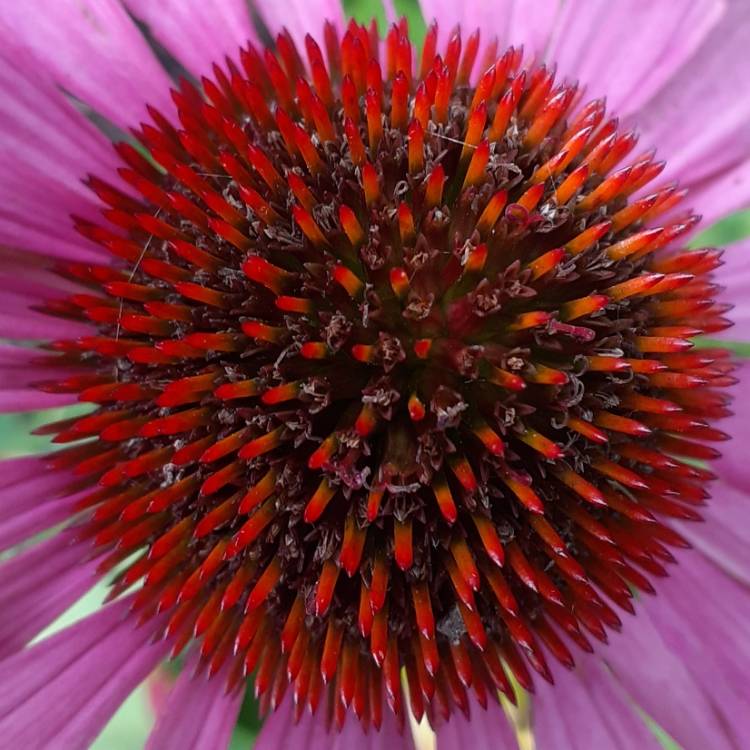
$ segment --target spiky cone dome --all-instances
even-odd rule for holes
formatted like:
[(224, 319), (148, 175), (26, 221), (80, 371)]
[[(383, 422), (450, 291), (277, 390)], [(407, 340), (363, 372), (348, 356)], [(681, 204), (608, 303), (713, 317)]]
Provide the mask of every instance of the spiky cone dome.
[(468, 690), (483, 704), (502, 693), (515, 700), (509, 673), (526, 689), (534, 689), (529, 667), (549, 679), (548, 655), (572, 667), (571, 645), (586, 651), (622, 625), (616, 609), (633, 612), (634, 592), (654, 593), (650, 579), (666, 575), (673, 548), (687, 546), (668, 519), (697, 519), (711, 473), (699, 463), (719, 454), (708, 443), (725, 438), (711, 423), (725, 414), (731, 365), (724, 350), (691, 350), (691, 337), (727, 326), (710, 278), (720, 253), (681, 250), (680, 238), (697, 220), (679, 207), (683, 194), (674, 184), (648, 189), (664, 167), (651, 153), (637, 154), (635, 133), (620, 131), (600, 100), (585, 104), (576, 85), (556, 82), (553, 68), (522, 68), (522, 50), (479, 52), (479, 35), (452, 34), (443, 53), (436, 54), (437, 27), (430, 28), (419, 60), (402, 23), (389, 31), (380, 62), (377, 32), (351, 23), (341, 41), (331, 25), (302, 51), (283, 33), (274, 52), (246, 48), (198, 90), (185, 81), (174, 94), (181, 124), (174, 126), (158, 112), (135, 133), (143, 149), (120, 143), (121, 175), (142, 198), (128, 196), (97, 175), (89, 185), (108, 206), (99, 225), (78, 220), (79, 231), (112, 251), (112, 265), (67, 265), (59, 271), (91, 288), (45, 308), (49, 314), (91, 321), (91, 336), (52, 343), (41, 360), (73, 370), (68, 380), (40, 384), (49, 391), (77, 393), (94, 411), (42, 429), (66, 447), (49, 458), (55, 468), (71, 467), (91, 493), (76, 507), (78, 531), (104, 556), (99, 571), (117, 570), (112, 597), (137, 584), (134, 617), (154, 623), (178, 653), (196, 638), (208, 676), (229, 665), (229, 688), (250, 677), (265, 709), (293, 690), (298, 712), (322, 710), (340, 728), (349, 709), (367, 726), (379, 727), (384, 709), (404, 719), (407, 702), (417, 719), (468, 711)]

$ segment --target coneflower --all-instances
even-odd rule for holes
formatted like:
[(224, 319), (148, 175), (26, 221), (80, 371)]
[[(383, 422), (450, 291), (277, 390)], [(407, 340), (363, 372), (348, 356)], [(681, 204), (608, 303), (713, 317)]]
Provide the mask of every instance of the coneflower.
[(657, 593), (675, 549), (691, 546), (674, 521), (698, 521), (714, 475), (703, 462), (717, 457), (734, 365), (722, 347), (693, 349), (692, 337), (721, 332), (730, 325), (712, 273), (722, 264), (718, 250), (686, 251), (684, 244), (699, 218), (684, 206), (685, 189), (658, 179), (666, 165), (579, 86), (515, 46), (505, 49), (455, 28), (439, 46), (439, 24), (430, 25), (421, 51), (414, 48), (404, 21), (392, 25), (381, 45), (376, 26), (326, 24), (320, 39), (280, 31), (272, 49), (249, 43), (195, 84), (183, 78), (171, 94), (178, 117), (149, 105), (150, 122), (133, 131), (139, 146), (119, 141), (117, 173), (90, 173), (85, 182), (105, 205), (101, 217), (74, 215), (75, 230), (102, 250), (101, 262), (64, 260), (53, 267), (72, 291), (37, 302), (32, 309), (63, 331), (33, 356), (34, 388), (91, 405), (91, 411), (38, 429), (61, 448), (43, 459), (54, 491), (63, 491), (38, 528), (65, 521), (74, 550), (92, 550), (97, 576), (113, 574), (110, 614), (99, 622), (102, 635), (140, 623), (139, 641), (155, 637), (172, 656), (190, 650), (190, 670), (234, 697), (248, 681), (266, 712), (293, 696), (295, 722), (310, 712), (334, 733), (355, 722), (366, 731), (425, 717), (434, 726), (534, 687), (533, 671), (552, 683), (550, 657), (569, 668), (623, 625), (615, 608), (634, 613), (639, 595)]

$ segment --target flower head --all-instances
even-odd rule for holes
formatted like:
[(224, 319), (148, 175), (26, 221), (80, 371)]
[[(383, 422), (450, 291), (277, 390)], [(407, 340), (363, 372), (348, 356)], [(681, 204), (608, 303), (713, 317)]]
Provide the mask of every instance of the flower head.
[(175, 688), (219, 708), (250, 679), (266, 710), (293, 696), (295, 720), (320, 711), (335, 730), (404, 727), (408, 713), (440, 723), (503, 695), (514, 703), (518, 686), (534, 690), (530, 668), (552, 683), (548, 654), (569, 669), (622, 624), (612, 604), (632, 614), (636, 592), (655, 593), (676, 548), (690, 546), (674, 520), (698, 520), (713, 474), (701, 462), (719, 455), (710, 444), (728, 437), (714, 423), (726, 415), (733, 365), (723, 348), (691, 350), (693, 336), (719, 333), (729, 326), (713, 275), (722, 262), (718, 250), (685, 251), (683, 242), (697, 222), (679, 185), (657, 182), (666, 164), (577, 85), (517, 46), (480, 45), (480, 36), (429, 26), (422, 50), (413, 47), (405, 22), (393, 24), (381, 46), (376, 27), (327, 23), (319, 39), (280, 31), (271, 50), (249, 42), (195, 85), (184, 78), (172, 93), (177, 115), (148, 104), (151, 122), (134, 131), (139, 145), (119, 141), (117, 171), (92, 170), (85, 182), (105, 206), (101, 216), (73, 209), (75, 231), (100, 249), (96, 261), (69, 254), (52, 269), (67, 293), (41, 294), (32, 314), (51, 340), (33, 361), (35, 389), (92, 405), (90, 412), (40, 428), (62, 447), (45, 459), (50, 485), (68, 492), (38, 528), (69, 520), (65, 536), (95, 551), (98, 576), (115, 570), (110, 604), (92, 634), (83, 626), (65, 637), (92, 661), (111, 642), (160, 637), (161, 649), (142, 652), (142, 673), (166, 652), (190, 651), (193, 669), (211, 686), (204, 692)]

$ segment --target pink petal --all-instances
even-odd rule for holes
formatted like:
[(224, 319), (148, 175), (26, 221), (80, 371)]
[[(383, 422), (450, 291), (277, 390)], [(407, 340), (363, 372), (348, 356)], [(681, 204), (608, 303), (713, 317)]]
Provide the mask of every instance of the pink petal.
[(89, 326), (80, 323), (46, 315), (20, 307), (15, 307), (15, 302), (20, 302), (17, 296), (0, 289), (0, 305), (8, 303), (10, 309), (7, 313), (0, 306), (0, 337), (21, 340), (50, 340), (74, 338), (91, 334), (93, 329)]
[(43, 458), (30, 457), (0, 461), (0, 471), (7, 466), (11, 472), (17, 467), (28, 467), (28, 473), (18, 470), (17, 480), (0, 485), (0, 520), (27, 510), (33, 510), (45, 503), (67, 494), (70, 487), (75, 481), (75, 476), (70, 471), (57, 471), (49, 468), (47, 461)]
[(15, 655), (0, 663), (0, 736), (5, 747), (82, 749), (89, 746), (121, 703), (166, 655), (169, 646), (166, 642), (151, 643), (153, 624), (138, 628), (134, 627), (134, 619), (128, 611), (132, 601), (128, 598), (104, 607), (95, 614)]
[(494, 2), (483, 0), (465, 0), (461, 2), (450, 0), (420, 0), (423, 14), (428, 24), (434, 19), (438, 22), (440, 44), (444, 44), (455, 25), (460, 24), (463, 34), (470, 34), (479, 27), (483, 42), (488, 42), (497, 36), (500, 51), (509, 46), (524, 46), (526, 60), (539, 59), (543, 53), (561, 6), (560, 0), (498, 0)]
[[(738, 580), (750, 586), (750, 510), (747, 490), (728, 483), (722, 478), (711, 487), (712, 497), (706, 506), (699, 509), (704, 519), (703, 523), (674, 522), (673, 527), (717, 566)], [(743, 476), (742, 481), (747, 485), (747, 478)]]
[[(702, 555), (696, 554), (681, 561), (680, 570), (659, 590), (664, 603), (650, 603), (649, 613), (657, 626), (665, 632), (665, 639), (672, 650), (681, 655), (696, 679), (707, 679), (712, 700), (719, 705), (725, 722), (739, 747), (750, 747), (750, 723), (741, 717), (748, 717), (750, 709), (750, 695), (746, 688), (747, 666), (750, 662), (750, 644), (745, 636), (746, 625), (750, 616), (750, 590), (720, 570)], [(677, 623), (687, 623), (686, 627), (673, 627)]]
[[(684, 185), (699, 185), (708, 178), (721, 179), (727, 169), (750, 157), (750, 101), (742, 93), (750, 76), (750, 4), (740, 1), (728, 2), (727, 10), (686, 64), (648, 103), (634, 119), (642, 137), (642, 143), (658, 145), (660, 155), (668, 161), (667, 174), (680, 179)], [(749, 196), (743, 195), (746, 205)]]
[(388, 709), (384, 701), (383, 723), (379, 731), (370, 728), (368, 732), (364, 733), (360, 722), (351, 710), (348, 714), (341, 732), (328, 735), (328, 742), (319, 747), (333, 750), (351, 750), (355, 748), (359, 750), (414, 750), (414, 745), (408, 724), (404, 730), (403, 734), (399, 733), (395, 717)]
[[(739, 384), (733, 390), (734, 399), (731, 405), (733, 415), (721, 421), (719, 427), (731, 436), (731, 440), (719, 446), (723, 457), (712, 463), (711, 468), (718, 476), (721, 481), (712, 486), (712, 494), (716, 499), (709, 506), (720, 506), (722, 502), (723, 485), (728, 484), (745, 493), (750, 492), (750, 474), (748, 470), (746, 445), (750, 435), (750, 401), (744, 394), (744, 389), (750, 382), (750, 362), (739, 360), (738, 366), (733, 375), (739, 380)], [(736, 320), (736, 312), (747, 314), (744, 303), (737, 299), (738, 307), (729, 315)], [(746, 272), (747, 280), (747, 291), (750, 292), (750, 269)], [(750, 252), (750, 242), (746, 248)]]
[(254, 744), (253, 750), (287, 750), (291, 748), (305, 748), (305, 750), (414, 750), (414, 744), (407, 727), (403, 735), (399, 733), (395, 718), (391, 712), (385, 708), (383, 712), (383, 724), (379, 732), (371, 729), (366, 734), (351, 710), (341, 732), (327, 731), (325, 711), (319, 710), (314, 716), (305, 710), (298, 724), (294, 724), (294, 705), (292, 695), (287, 695), (278, 708), (264, 720), (263, 727)]
[[(119, 162), (109, 142), (70, 102), (55, 83), (38, 64), (29, 51), (11, 49), (6, 45), (0, 52), (0, 74), (4, 95), (0, 102), (2, 142), (2, 156), (4, 161), (9, 158), (24, 158), (29, 166), (35, 166), (38, 172), (47, 176), (52, 184), (58, 184), (81, 197), (93, 196), (81, 183), (81, 176), (95, 168), (110, 169)], [(4, 16), (0, 13), (0, 25)]]
[[(715, 278), (724, 288), (717, 296), (717, 302), (732, 304), (734, 308), (725, 315), (734, 325), (728, 329), (712, 336), (718, 338), (740, 342), (750, 341), (750, 241), (744, 240), (727, 246), (722, 257), (723, 265), (715, 271)], [(745, 372), (744, 376), (746, 383), (750, 377), (750, 372), (743, 368)]]
[(496, 703), (490, 700), (487, 710), (483, 709), (471, 692), (469, 692), (470, 719), (466, 718), (463, 714), (456, 712), (451, 716), (449, 721), (436, 729), (437, 743), (438, 750), (508, 750), (514, 750), (518, 747), (514, 732), (502, 708)]
[(283, 750), (290, 747), (306, 747), (310, 750), (328, 750), (330, 743), (330, 737), (325, 728), (325, 719), (322, 710), (315, 717), (305, 710), (299, 723), (294, 725), (294, 705), (292, 696), (288, 694), (276, 710), (265, 719), (261, 731), (255, 741), (253, 750)]
[(94, 329), (87, 323), (58, 318), (30, 308), (44, 303), (49, 300), (58, 300), (65, 297), (65, 292), (58, 286), (52, 286), (43, 281), (36, 280), (30, 268), (28, 275), (20, 258), (14, 258), (13, 263), (0, 262), (0, 336), (13, 339), (27, 340), (31, 339), (43, 340), (80, 337), (90, 335)]
[(169, 95), (169, 80), (142, 36), (119, 2), (114, 0), (37, 0), (31, 7), (24, 3), (3, 3), (0, 9), (0, 28), (5, 43), (11, 52), (30, 50), (41, 65), (59, 85), (123, 128), (135, 125), (144, 117), (146, 101), (168, 113), (172, 111)]
[(661, 746), (641, 718), (625, 693), (599, 658), (582, 654), (575, 670), (557, 669), (555, 673), (555, 685), (538, 680), (536, 693), (532, 698), (532, 729), (537, 750), (629, 750), (633, 748), (658, 750)]
[(62, 339), (75, 339), (82, 336), (91, 335), (94, 329), (90, 326), (77, 322), (45, 315), (28, 309), (21, 308), (14, 310), (12, 306), (17, 300), (17, 295), (13, 295), (0, 291), (0, 304), (8, 303), (11, 308), (8, 312), (0, 311), (0, 337), (19, 340), (48, 341)]
[(750, 653), (745, 631), (750, 611), (750, 596), (746, 587), (734, 581), (696, 552), (684, 554), (669, 579), (659, 582), (659, 594), (640, 602), (638, 614), (602, 654), (634, 701), (675, 739), (684, 750), (732, 750), (748, 746), (750, 729), (747, 719), (750, 704), (746, 687), (746, 671)]
[[(21, 482), (25, 482), (34, 477), (45, 470), (46, 461), (43, 457), (35, 456), (24, 456), (20, 457), (0, 460), (0, 498), (6, 489)], [(0, 509), (2, 508), (2, 502), (0, 502)], [(0, 517), (3, 512), (0, 510)]]
[(86, 372), (85, 368), (59, 367), (48, 364), (42, 364), (38, 361), (43, 354), (37, 349), (29, 347), (0, 345), (0, 392), (15, 389), (26, 389), (35, 390), (34, 385), (45, 381), (59, 379)]
[(692, 187), (689, 198), (690, 203), (703, 218), (704, 228), (722, 217), (728, 216), (740, 209), (747, 208), (750, 203), (750, 158), (746, 158), (744, 161), (702, 181)]
[(12, 389), (8, 390), (0, 390), (0, 413), (10, 413), (32, 411), (49, 409), (72, 405), (77, 402), (76, 394), (64, 394), (46, 393), (29, 389)]
[(665, 3), (636, 0), (588, 0), (584, 3), (568, 3), (564, 5), (546, 54), (547, 61), (558, 64), (559, 75), (578, 81), (590, 98), (606, 95), (608, 107), (621, 117), (634, 112), (652, 97), (685, 63), (719, 20), (724, 9), (722, 0), (671, 0)]
[(397, 21), (401, 14), (397, 11), (399, 10), (394, 7), (393, 0), (383, 0), (383, 7), (387, 24), (389, 26)]
[[(77, 502), (91, 490), (87, 489), (70, 495), (70, 487), (75, 478), (70, 472), (50, 470), (42, 459), (8, 459), (0, 463), (0, 471), (7, 467), (11, 475), (17, 471), (18, 480), (0, 484), (0, 550), (7, 549), (69, 518)], [(36, 472), (24, 477), (22, 473), (30, 469)]]
[(0, 367), (8, 369), (25, 369), (34, 366), (32, 362), (33, 358), (38, 357), (39, 353), (36, 349), (25, 347), (0, 344)]
[(55, 264), (50, 255), (25, 252), (0, 246), (0, 273), (13, 277), (14, 282), (13, 287), (16, 293), (23, 290), (23, 294), (28, 294), (39, 300), (61, 297), (61, 295), (89, 291), (85, 285), (64, 277), (54, 268)]
[(15, 555), (0, 565), (0, 589), (3, 599), (3, 606), (0, 612), (0, 659), (4, 658), (23, 647), (87, 592), (96, 582), (96, 562), (86, 559), (90, 553), (89, 547), (73, 541), (71, 534), (63, 532), (55, 535)]
[(305, 36), (309, 33), (318, 40), (322, 39), (322, 31), (326, 20), (332, 21), (340, 31), (344, 26), (344, 17), (341, 4), (338, 0), (287, 0), (283, 4), (272, 0), (250, 0), (250, 4), (257, 12), (274, 38), (285, 27), (290, 33), (303, 57)]
[(49, 381), (58, 381), (81, 373), (82, 369), (57, 367), (53, 365), (43, 365), (33, 360), (40, 358), (40, 351), (34, 348), (0, 345), (0, 412), (12, 412), (27, 411), (69, 405), (77, 403), (77, 394), (60, 394), (46, 393), (39, 390), (37, 385)]
[(79, 495), (60, 498), (40, 504), (39, 507), (22, 511), (10, 517), (0, 520), (0, 551), (8, 549), (23, 542), (41, 532), (45, 531), (58, 524), (69, 519), (76, 501), (81, 499), (85, 493), (80, 493)]
[(249, 39), (256, 42), (256, 35), (251, 23), (247, 0), (215, 0), (209, 3), (198, 0), (163, 0), (157, 4), (151, 0), (126, 0), (126, 5), (135, 16), (146, 23), (156, 39), (196, 76), (210, 75), (212, 63), (222, 64), (225, 54), (236, 59), (238, 49)]
[[(93, 196), (81, 196), (64, 185), (57, 185), (55, 176), (40, 171), (41, 164), (28, 166), (25, 162), (26, 155), (21, 154), (16, 158), (9, 160), (9, 167), (15, 170), (0, 190), (4, 203), (0, 211), (0, 236), (5, 244), (21, 250), (29, 250), (46, 254), (50, 257), (85, 261), (100, 260), (105, 256), (104, 251), (76, 232), (71, 216), (75, 215), (91, 221), (101, 221), (101, 216), (93, 201)], [(85, 173), (79, 172), (77, 177), (82, 178)]]
[(165, 707), (160, 713), (155, 727), (149, 737), (145, 750), (224, 750), (229, 743), (241, 705), (244, 691), (235, 691), (227, 696), (226, 690), (227, 668), (208, 679), (203, 671), (196, 675), (198, 659), (195, 655), (186, 664), (170, 693)]
[(56, 84), (39, 70), (39, 65), (28, 51), (9, 48), (7, 39), (0, 53), (0, 87), (4, 93), (0, 100), (0, 168), (4, 176), (0, 184), (0, 243), (61, 258), (91, 260), (102, 256), (102, 250), (75, 233), (70, 216), (71, 212), (91, 219), (98, 215), (97, 199), (80, 181), (89, 172), (114, 175), (115, 152), (106, 140), (67, 99)]

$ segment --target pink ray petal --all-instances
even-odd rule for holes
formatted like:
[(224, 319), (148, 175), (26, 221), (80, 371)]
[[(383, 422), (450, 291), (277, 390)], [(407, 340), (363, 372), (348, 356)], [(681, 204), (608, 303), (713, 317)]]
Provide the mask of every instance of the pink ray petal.
[(523, 44), (526, 60), (541, 59), (561, 8), (560, 0), (501, 0), (489, 3), (484, 0), (466, 0), (460, 3), (449, 0), (421, 0), (420, 4), (427, 24), (437, 19), (439, 27), (439, 51), (443, 48), (451, 31), (458, 23), (464, 35), (471, 34), (475, 29), (480, 28), (482, 41), (486, 43), (497, 36), (500, 50), (512, 45), (517, 47)]
[(24, 250), (31, 250), (56, 258), (91, 260), (103, 256), (102, 250), (79, 235), (73, 228), (70, 213), (93, 219), (98, 214), (97, 199), (81, 182), (90, 171), (115, 176), (116, 154), (104, 137), (68, 100), (53, 80), (46, 76), (30, 52), (22, 49), (10, 50), (7, 44), (0, 52), (0, 87), (4, 91), (0, 103), (0, 164), (4, 177), (0, 184), (0, 244)]
[(659, 594), (641, 601), (637, 615), (602, 654), (634, 701), (675, 739), (684, 750), (735, 750), (748, 745), (750, 728), (746, 720), (750, 707), (746, 685), (746, 666), (750, 657), (745, 630), (750, 611), (750, 598), (747, 587), (734, 580), (696, 551), (682, 556), (668, 580), (660, 581)]
[(0, 735), (6, 747), (45, 748), (56, 747), (77, 750), (88, 747), (123, 701), (166, 655), (170, 644), (164, 642), (152, 643), (154, 623), (137, 629), (128, 611), (132, 601), (128, 598), (108, 605), (82, 621), (0, 662)]
[(305, 748), (309, 750), (378, 750), (414, 750), (414, 746), (408, 727), (403, 734), (399, 733), (394, 715), (388, 710), (383, 710), (383, 724), (379, 732), (371, 729), (365, 734), (360, 723), (350, 712), (340, 733), (327, 732), (325, 714), (322, 710), (313, 715), (305, 710), (298, 724), (294, 724), (294, 710), (293, 697), (289, 694), (282, 702), (275, 712), (267, 717), (254, 745), (254, 750), (285, 750), (289, 748)]
[(251, 22), (247, 0), (219, 0), (209, 3), (198, 0), (163, 0), (159, 4), (146, 0), (127, 0), (126, 5), (135, 16), (146, 23), (158, 41), (188, 69), (197, 77), (204, 75), (211, 76), (212, 63), (222, 64), (225, 54), (236, 60), (238, 48), (250, 40), (256, 42), (256, 35)]
[(193, 750), (224, 750), (228, 745), (241, 706), (244, 690), (235, 690), (230, 695), (226, 693), (227, 667), (209, 679), (203, 671), (195, 672), (199, 660), (195, 655), (188, 659), (173, 687), (146, 745), (146, 750), (182, 750), (189, 747)]
[(546, 52), (546, 60), (558, 66), (559, 74), (578, 81), (586, 90), (589, 97), (606, 96), (609, 109), (621, 117), (637, 111), (674, 75), (691, 56), (723, 14), (725, 4), (720, 0), (675, 0), (665, 3), (652, 3), (641, 0), (588, 0), (584, 3), (568, 3), (564, 5)]
[(288, 0), (284, 4), (263, 0), (250, 0), (250, 4), (258, 13), (273, 36), (277, 35), (283, 28), (287, 28), (304, 58), (304, 37), (309, 33), (319, 40), (321, 40), (324, 21), (332, 21), (340, 31), (344, 26), (344, 18), (341, 4), (336, 0)]
[(744, 2), (728, 2), (726, 11), (688, 61), (634, 118), (642, 137), (641, 144), (658, 146), (660, 156), (668, 160), (667, 175), (678, 178), (686, 185), (699, 185), (708, 178), (721, 179), (725, 171), (750, 157), (750, 103), (743, 93), (750, 71), (750, 57), (747, 52), (750, 41), (750, 5)]
[(4, 658), (23, 647), (87, 592), (96, 582), (96, 562), (87, 559), (90, 551), (86, 545), (75, 543), (70, 533), (62, 532), (15, 555), (0, 565), (0, 589), (3, 593), (3, 606), (0, 612), (0, 659)]
[(517, 746), (514, 730), (501, 707), (491, 699), (486, 710), (482, 708), (471, 691), (467, 691), (469, 696), (470, 719), (457, 711), (452, 714), (449, 721), (436, 729), (437, 747), (441, 750), (464, 750), (468, 748), (479, 750), (514, 750)]
[(537, 750), (627, 750), (635, 747), (645, 750), (658, 750), (661, 746), (623, 690), (599, 658), (582, 654), (574, 671), (559, 668), (555, 670), (555, 685), (538, 681), (536, 694), (531, 698), (533, 735)]
[(121, 4), (115, 0), (37, 0), (32, 10), (24, 3), (4, 3), (0, 12), (0, 27), (3, 37), (11, 52), (15, 49), (32, 51), (38, 62), (58, 84), (121, 127), (126, 128), (137, 124), (146, 114), (145, 105), (146, 101), (168, 113), (172, 111), (169, 95), (169, 78)]

